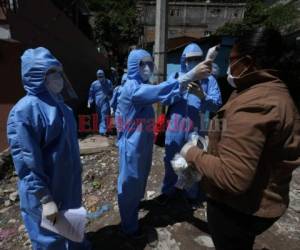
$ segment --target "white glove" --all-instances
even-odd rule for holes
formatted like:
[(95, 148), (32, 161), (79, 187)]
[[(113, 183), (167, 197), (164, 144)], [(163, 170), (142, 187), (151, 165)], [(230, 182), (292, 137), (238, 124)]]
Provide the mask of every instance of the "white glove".
[(220, 45), (216, 45), (216, 46), (210, 48), (207, 53), (205, 60), (209, 60), (214, 61), (216, 58), (218, 54), (220, 49)]
[(188, 83), (206, 78), (208, 77), (211, 71), (212, 67), (212, 61), (208, 60), (202, 62), (197, 65), (191, 70), (185, 74), (179, 76), (178, 80), (182, 89), (186, 89)]
[(91, 106), (89, 102), (88, 101), (87, 108), (90, 108)]
[(54, 223), (56, 219), (56, 217), (58, 213), (58, 209), (56, 203), (54, 201), (50, 201), (50, 202), (43, 204), (42, 205), (42, 216), (46, 218)]

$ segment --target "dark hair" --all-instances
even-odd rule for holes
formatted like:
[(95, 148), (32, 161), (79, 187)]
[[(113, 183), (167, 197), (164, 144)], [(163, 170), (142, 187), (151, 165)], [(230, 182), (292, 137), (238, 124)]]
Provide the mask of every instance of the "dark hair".
[(240, 55), (250, 55), (254, 59), (256, 67), (263, 69), (271, 68), (274, 69), (279, 69), (280, 60), (283, 53), (285, 49), (284, 43), (281, 35), (277, 30), (269, 29), (264, 27), (249, 31), (245, 31), (235, 42), (236, 48)]
[(279, 71), (279, 76), (283, 82), (285, 82), (288, 87), (293, 98), (299, 109), (300, 93), (300, 76), (299, 72), (300, 66), (300, 54), (299, 45), (297, 45), (297, 40), (294, 38), (288, 41), (287, 37), (284, 39), (278, 31), (270, 28), (261, 27), (254, 30), (245, 32), (236, 40), (235, 45), (237, 50), (240, 55), (249, 55), (255, 60), (255, 66), (261, 69), (274, 69)]

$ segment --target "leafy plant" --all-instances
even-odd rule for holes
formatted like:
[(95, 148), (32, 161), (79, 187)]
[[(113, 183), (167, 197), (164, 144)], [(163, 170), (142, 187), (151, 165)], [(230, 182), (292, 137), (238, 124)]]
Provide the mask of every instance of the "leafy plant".
[(103, 46), (107, 51), (114, 50), (121, 51), (128, 47), (128, 45), (137, 43), (141, 32), (141, 28), (137, 22), (137, 17), (136, 0), (124, 0), (120, 1), (116, 0), (88, 0), (89, 7), (92, 11), (96, 12), (95, 19), (95, 24), (94, 31), (95, 39), (97, 44)]
[(233, 23), (227, 23), (216, 31), (216, 34), (221, 35), (237, 35), (245, 30), (253, 29), (259, 26), (264, 26), (271, 27), (277, 29), (293, 29), (293, 28), (300, 13), (294, 6), (293, 3), (283, 4), (278, 4), (271, 6), (267, 6), (264, 1), (258, 0), (252, 0), (247, 2), (244, 18), (242, 21)]

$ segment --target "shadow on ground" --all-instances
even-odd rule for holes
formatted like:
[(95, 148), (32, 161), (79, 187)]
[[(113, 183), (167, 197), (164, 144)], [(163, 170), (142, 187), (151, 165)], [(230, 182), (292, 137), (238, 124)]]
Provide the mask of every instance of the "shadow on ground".
[(136, 239), (130, 239), (121, 233), (120, 229), (120, 225), (110, 225), (102, 228), (96, 232), (89, 233), (88, 236), (93, 245), (93, 249), (110, 250), (116, 250), (120, 249), (125, 250), (133, 249), (138, 250), (145, 249), (146, 247), (155, 248), (158, 243), (158, 234), (155, 228), (161, 228), (181, 222), (188, 222), (203, 232), (209, 234), (208, 226), (206, 222), (193, 216), (193, 210), (185, 199), (181, 195), (175, 199), (169, 202), (168, 205), (163, 206), (157, 203), (155, 199), (142, 201), (140, 207), (140, 214), (145, 215), (139, 220), (140, 226), (143, 232), (143, 237)]

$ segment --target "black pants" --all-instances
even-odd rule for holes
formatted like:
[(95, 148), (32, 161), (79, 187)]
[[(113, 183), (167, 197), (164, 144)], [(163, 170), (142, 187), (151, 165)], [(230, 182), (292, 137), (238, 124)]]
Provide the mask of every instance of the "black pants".
[(243, 214), (223, 204), (208, 200), (207, 211), (208, 224), (211, 234), (216, 250), (252, 250), (254, 245), (255, 237), (263, 232), (269, 228), (279, 218), (261, 218), (250, 215)]

